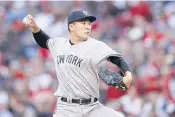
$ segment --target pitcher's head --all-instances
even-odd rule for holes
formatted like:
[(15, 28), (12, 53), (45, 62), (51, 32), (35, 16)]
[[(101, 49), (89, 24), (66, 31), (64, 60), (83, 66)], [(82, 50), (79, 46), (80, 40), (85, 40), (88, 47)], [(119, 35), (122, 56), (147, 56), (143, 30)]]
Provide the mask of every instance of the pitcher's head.
[(85, 11), (77, 10), (75, 11), (74, 11), (69, 14), (67, 19), (68, 23), (68, 29), (71, 35), (73, 35), (78, 38), (82, 40), (80, 41), (87, 40), (90, 34), (91, 30), (91, 23), (95, 21), (96, 19), (97, 18), (91, 15), (87, 15), (89, 14)]

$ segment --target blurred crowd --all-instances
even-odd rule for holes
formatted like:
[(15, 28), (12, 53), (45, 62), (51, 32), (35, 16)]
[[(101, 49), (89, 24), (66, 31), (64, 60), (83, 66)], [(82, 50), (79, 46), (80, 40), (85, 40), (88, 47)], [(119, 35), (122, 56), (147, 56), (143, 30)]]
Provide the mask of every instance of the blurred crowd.
[[(36, 43), (33, 38), (31, 31), (22, 24), (22, 19), (28, 14), (33, 15), (39, 27), (52, 37), (61, 36), (68, 36), (66, 17), (73, 10), (82, 9), (97, 17), (97, 21), (92, 25), (92, 37), (105, 42), (107, 44), (125, 57), (131, 65), (133, 70), (133, 83), (127, 92), (121, 91), (114, 88), (106, 86), (101, 80), (100, 85), (100, 101), (107, 106), (121, 112), (127, 117), (175, 117), (175, 33), (173, 33), (175, 29), (175, 2), (171, 1), (109, 1), (71, 1), (67, 2), (55, 1), (4, 1), (6, 2), (0, 1), (0, 84), (0, 117), (52, 117), (55, 108), (56, 98), (53, 94), (57, 88), (57, 81), (52, 57), (48, 50), (40, 48)], [(114, 70), (119, 70), (116, 66), (106, 62), (106, 66)]]

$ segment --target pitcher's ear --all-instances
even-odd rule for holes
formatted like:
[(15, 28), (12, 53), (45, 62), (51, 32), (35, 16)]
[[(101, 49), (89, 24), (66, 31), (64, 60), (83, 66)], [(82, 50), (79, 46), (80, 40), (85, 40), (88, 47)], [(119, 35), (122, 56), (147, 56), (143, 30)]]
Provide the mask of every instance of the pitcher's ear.
[(74, 24), (72, 22), (71, 25), (70, 23), (68, 27), (69, 31), (73, 30), (74, 25), (73, 27)]

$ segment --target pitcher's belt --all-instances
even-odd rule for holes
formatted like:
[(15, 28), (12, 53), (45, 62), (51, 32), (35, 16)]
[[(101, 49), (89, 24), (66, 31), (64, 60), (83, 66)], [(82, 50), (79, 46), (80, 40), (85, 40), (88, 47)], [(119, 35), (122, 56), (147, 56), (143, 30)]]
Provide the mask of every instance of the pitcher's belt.
[(84, 98), (78, 99), (74, 99), (63, 97), (61, 97), (61, 101), (65, 102), (74, 103), (82, 105), (84, 105), (95, 102), (99, 99), (96, 98), (86, 98), (88, 99)]

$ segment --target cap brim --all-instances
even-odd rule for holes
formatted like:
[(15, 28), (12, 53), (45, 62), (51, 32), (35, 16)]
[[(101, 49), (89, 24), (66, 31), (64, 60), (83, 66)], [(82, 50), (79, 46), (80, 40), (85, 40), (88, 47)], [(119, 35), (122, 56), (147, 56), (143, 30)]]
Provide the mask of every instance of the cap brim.
[(89, 16), (85, 17), (81, 19), (80, 18), (80, 22), (82, 20), (90, 20), (88, 21), (92, 22), (96, 21), (96, 17), (92, 16)]
[(69, 24), (76, 21), (80, 21), (87, 20), (91, 22), (94, 22), (96, 19), (96, 17), (92, 16), (87, 16), (82, 18), (81, 18), (73, 21), (69, 23)]
[(94, 16), (87, 16), (85, 17), (79, 18), (72, 21), (67, 24), (69, 24), (73, 22), (80, 21), (87, 20), (91, 22), (92, 22), (96, 21), (96, 17)]

